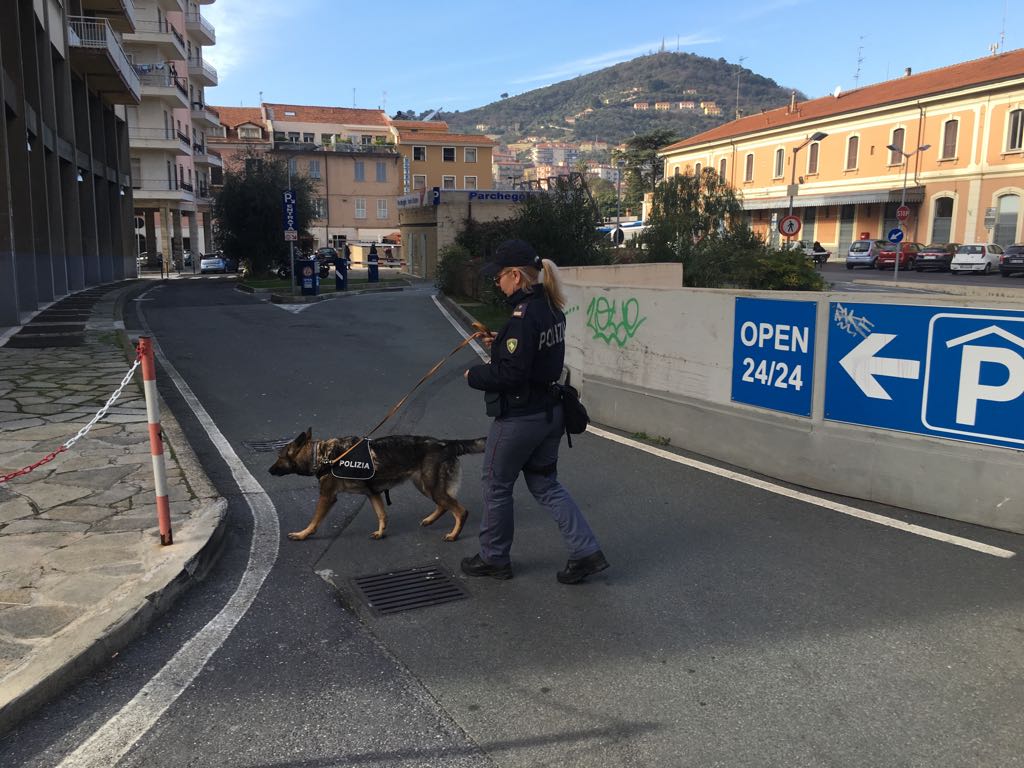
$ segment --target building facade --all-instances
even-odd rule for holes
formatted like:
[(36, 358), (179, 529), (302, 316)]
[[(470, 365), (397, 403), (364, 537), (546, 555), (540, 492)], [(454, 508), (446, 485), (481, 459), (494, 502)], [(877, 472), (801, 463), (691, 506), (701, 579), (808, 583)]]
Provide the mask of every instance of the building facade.
[(446, 123), (438, 121), (423, 122), (394, 120), (391, 124), (397, 147), (403, 162), (403, 193), (437, 187), (444, 190), (464, 189), (471, 190), (493, 188), (492, 157), (495, 142), (487, 136), (479, 134), (458, 134), (449, 132)]
[(896, 210), (903, 200), (911, 211), (905, 226), (908, 240), (929, 243), (992, 241), (1004, 245), (1024, 240), (1024, 218), (1020, 209), (1024, 190), (1024, 49), (917, 74), (907, 73), (897, 79), (804, 102), (793, 101), (786, 107), (742, 118), (661, 149), (666, 176), (712, 168), (739, 192), (753, 228), (777, 241), (777, 221), (791, 208), (803, 220), (799, 239), (817, 240), (843, 258), (854, 239), (882, 237), (898, 224)]
[(197, 255), (212, 249), (210, 217), (212, 199), (211, 173), (222, 166), (221, 158), (207, 147), (208, 134), (219, 127), (219, 118), (206, 102), (205, 90), (218, 84), (217, 71), (204, 60), (203, 49), (216, 43), (216, 31), (203, 16), (199, 6), (211, 4), (214, 0), (134, 0), (136, 22), (134, 31), (124, 34), (124, 45), (142, 83), (142, 102), (136, 107), (128, 107), (127, 114), (136, 217), (136, 250), (148, 254), (148, 265), (180, 265), (186, 249)]
[(136, 28), (135, 8), (130, 0), (5, 0), (0, 3), (0, 97), (5, 107), (0, 129), (0, 330), (20, 325), (43, 306), (85, 288), (136, 275), (135, 254), (132, 245), (132, 197), (125, 106), (140, 104), (142, 84), (126, 55), (120, 36)]

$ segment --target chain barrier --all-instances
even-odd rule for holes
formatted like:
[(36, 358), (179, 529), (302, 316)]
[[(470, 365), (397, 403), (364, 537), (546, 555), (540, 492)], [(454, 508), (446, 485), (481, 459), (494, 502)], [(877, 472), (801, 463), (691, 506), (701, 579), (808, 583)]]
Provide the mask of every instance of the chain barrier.
[(35, 463), (5, 475), (0, 476), (0, 484), (7, 482), (17, 477), (28, 474), (35, 469), (55, 459), (57, 455), (68, 450), (80, 439), (103, 417), (118, 398), (131, 379), (134, 373), (141, 363), (141, 354), (139, 353), (130, 369), (106, 403), (86, 425), (79, 430), (77, 434), (65, 442), (57, 449)]

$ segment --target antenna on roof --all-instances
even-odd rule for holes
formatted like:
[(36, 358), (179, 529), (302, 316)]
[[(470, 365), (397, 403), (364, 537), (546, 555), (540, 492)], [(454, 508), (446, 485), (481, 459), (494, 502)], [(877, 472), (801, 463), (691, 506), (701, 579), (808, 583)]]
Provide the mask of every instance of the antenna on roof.
[(742, 72), (743, 64), (747, 57), (741, 56), (738, 60), (736, 95), (736, 99), (735, 118), (739, 119), (741, 116), (739, 104), (740, 87), (740, 76)]
[(865, 36), (861, 35), (859, 38), (860, 43), (857, 50), (858, 55), (857, 58), (857, 68), (854, 76), (855, 84), (855, 90), (859, 85), (859, 79), (861, 70), (861, 66), (864, 60), (862, 53), (863, 51), (863, 46), (862, 42)]

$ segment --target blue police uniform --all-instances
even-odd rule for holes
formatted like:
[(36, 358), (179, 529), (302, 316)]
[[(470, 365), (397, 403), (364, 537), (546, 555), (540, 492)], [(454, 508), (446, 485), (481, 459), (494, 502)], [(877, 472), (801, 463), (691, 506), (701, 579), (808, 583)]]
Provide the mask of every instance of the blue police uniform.
[(488, 434), (482, 477), (484, 492), (484, 514), (480, 530), (480, 555), (487, 563), (497, 566), (509, 565), (514, 531), (513, 506), (513, 487), (521, 471), (532, 495), (554, 518), (565, 541), (571, 560), (585, 558), (599, 552), (600, 547), (588, 523), (573, 499), (557, 478), (558, 448), (564, 432), (562, 406), (552, 386), (560, 377), (564, 362), (565, 315), (549, 303), (542, 285), (536, 284), (529, 293), (521, 290), (508, 299), (514, 307), (511, 318), (495, 337), (491, 347), (491, 362), (469, 368), (467, 379), (470, 387), (484, 391), (489, 402), (488, 413), (495, 416)]

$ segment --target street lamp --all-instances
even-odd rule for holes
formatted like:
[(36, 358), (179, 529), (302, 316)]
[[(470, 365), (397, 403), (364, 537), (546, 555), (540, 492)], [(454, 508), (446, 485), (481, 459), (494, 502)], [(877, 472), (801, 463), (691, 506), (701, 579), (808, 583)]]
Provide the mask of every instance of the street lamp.
[(826, 138), (828, 134), (824, 132), (818, 131), (813, 134), (801, 144), (793, 149), (793, 156), (791, 172), (791, 183), (789, 187), (789, 206), (788, 215), (792, 215), (793, 211), (793, 200), (796, 189), (796, 165), (797, 155), (799, 151), (812, 142), (818, 142)]
[[(905, 168), (900, 207), (905, 207), (905, 197), (907, 182), (907, 175), (909, 167), (909, 159), (918, 152), (925, 151), (930, 148), (930, 144), (921, 145), (916, 149), (908, 153), (903, 151), (902, 147), (898, 147), (894, 144), (890, 144), (885, 147), (889, 150), (902, 156)], [(897, 251), (895, 260), (894, 277), (894, 281), (897, 279), (899, 268), (901, 244), (897, 244)], [(903, 222), (901, 220), (899, 224), (901, 231), (903, 228)]]
[(621, 188), (621, 182), (622, 170), (624, 165), (623, 161), (620, 160), (616, 162), (616, 182), (617, 188), (616, 211), (616, 229), (618, 230), (620, 223), (620, 210)]

